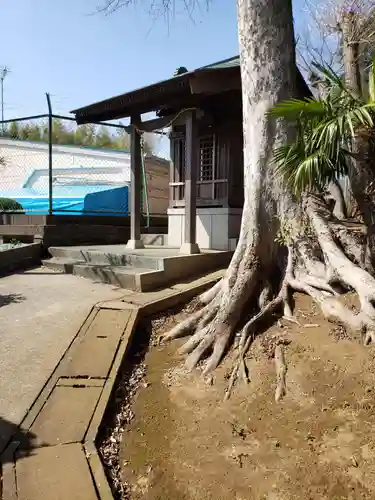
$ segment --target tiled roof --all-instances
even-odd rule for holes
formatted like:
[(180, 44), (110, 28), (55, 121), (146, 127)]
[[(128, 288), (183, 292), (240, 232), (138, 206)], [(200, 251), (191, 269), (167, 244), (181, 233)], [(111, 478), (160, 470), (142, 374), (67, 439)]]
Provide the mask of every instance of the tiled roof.
[(198, 68), (198, 72), (199, 70), (208, 69), (223, 69), (235, 67), (239, 67), (240, 65), (240, 58), (237, 54), (237, 56), (220, 61)]
[[(237, 54), (236, 56), (200, 67), (194, 70), (183, 72), (178, 75), (172, 76), (167, 80), (161, 81), (145, 87), (99, 102), (94, 103), (88, 106), (72, 111), (76, 116), (77, 123), (84, 123), (107, 120), (112, 120), (129, 116), (135, 111), (139, 114), (151, 111), (167, 105), (172, 101), (182, 98), (188, 98), (190, 95), (190, 78), (196, 74), (204, 72), (228, 70), (230, 74), (233, 70), (240, 69), (240, 58)], [(297, 67), (297, 74), (299, 93), (305, 96), (312, 94)]]

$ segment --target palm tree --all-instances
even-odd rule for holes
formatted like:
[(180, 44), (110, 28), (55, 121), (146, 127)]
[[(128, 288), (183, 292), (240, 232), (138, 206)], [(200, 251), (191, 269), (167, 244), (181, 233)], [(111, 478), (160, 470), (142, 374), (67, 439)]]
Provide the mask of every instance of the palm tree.
[(274, 151), (274, 161), (276, 165), (276, 174), (281, 176), (288, 186), (298, 195), (305, 191), (310, 190), (321, 192), (330, 182), (335, 181), (348, 173), (353, 159), (359, 161), (352, 143), (362, 138), (368, 140), (368, 132), (374, 128), (375, 118), (375, 65), (372, 66), (369, 81), (369, 97), (367, 102), (363, 96), (358, 97), (348, 90), (342, 78), (335, 73), (330, 67), (324, 67), (318, 64), (313, 64), (321, 79), (320, 83), (325, 89), (324, 97), (299, 99), (292, 99), (280, 103), (268, 112), (273, 115), (294, 122), (296, 126), (296, 137), (293, 143), (283, 145)]

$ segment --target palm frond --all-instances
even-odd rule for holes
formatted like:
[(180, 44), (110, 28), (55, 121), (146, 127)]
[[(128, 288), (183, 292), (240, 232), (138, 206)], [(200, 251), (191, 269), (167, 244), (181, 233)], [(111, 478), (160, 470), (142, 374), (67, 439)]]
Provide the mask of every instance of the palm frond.
[(295, 120), (300, 118), (301, 114), (304, 116), (314, 117), (317, 116), (324, 116), (327, 111), (323, 101), (312, 98), (306, 98), (304, 99), (291, 99), (283, 101), (271, 108), (268, 113), (273, 116), (280, 118), (285, 118), (289, 120)]
[(296, 137), (293, 143), (277, 148), (274, 153), (275, 174), (281, 177), (286, 184), (290, 188), (298, 195), (308, 189), (322, 190), (330, 182), (348, 173), (348, 166), (353, 156), (351, 149), (352, 140), (358, 133), (375, 128), (375, 68), (372, 72), (372, 82), (373, 88), (369, 102), (354, 96), (346, 87), (342, 77), (336, 74), (330, 67), (314, 64), (316, 69), (329, 89), (324, 98), (318, 99), (309, 98), (301, 100), (293, 99), (282, 102), (269, 111), (270, 115), (293, 122), (296, 127)]
[(301, 151), (297, 148), (295, 144), (280, 147), (275, 151), (274, 160), (276, 165), (275, 172), (277, 176), (281, 177), (285, 184), (298, 196), (303, 192), (307, 190), (317, 190), (322, 191), (326, 185), (335, 179), (347, 174), (348, 168), (348, 160), (346, 155), (340, 151), (334, 163), (330, 157), (317, 150), (306, 156), (301, 159)]
[(371, 128), (374, 127), (374, 115), (375, 107), (370, 108), (368, 104), (363, 106), (339, 112), (332, 118), (322, 120), (314, 129), (311, 135), (311, 144), (316, 148), (322, 149), (328, 153), (333, 148), (337, 150), (349, 139), (354, 138), (359, 127)]

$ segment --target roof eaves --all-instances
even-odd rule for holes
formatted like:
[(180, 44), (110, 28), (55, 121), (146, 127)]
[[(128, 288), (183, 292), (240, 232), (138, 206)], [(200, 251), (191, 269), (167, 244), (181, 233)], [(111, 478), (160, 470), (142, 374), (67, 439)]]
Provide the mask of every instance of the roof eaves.
[(131, 105), (135, 97), (141, 93), (153, 93), (158, 92), (162, 93), (169, 84), (172, 87), (176, 86), (176, 90), (179, 87), (183, 88), (188, 82), (189, 76), (194, 72), (190, 72), (175, 76), (169, 79), (160, 81), (150, 85), (136, 89), (132, 91), (115, 96), (101, 101), (98, 101), (89, 105), (78, 108), (71, 112), (75, 114), (80, 114), (83, 112), (87, 113), (99, 106), (103, 106), (109, 110), (115, 103), (120, 105)]
[(105, 106), (113, 103), (126, 97), (131, 99), (132, 96), (142, 91), (151, 93), (163, 88), (164, 87), (169, 84), (173, 84), (181, 81), (182, 85), (186, 84), (191, 76), (198, 72), (209, 71), (207, 70), (224, 69), (239, 66), (239, 56), (236, 56), (229, 58), (204, 66), (198, 68), (172, 77), (168, 79), (157, 82), (148, 86), (139, 88), (129, 92), (115, 96), (105, 100), (99, 101), (84, 107), (78, 108), (72, 111), (73, 114), (79, 114), (84, 111), (89, 112), (94, 109), (99, 105), (103, 105)]

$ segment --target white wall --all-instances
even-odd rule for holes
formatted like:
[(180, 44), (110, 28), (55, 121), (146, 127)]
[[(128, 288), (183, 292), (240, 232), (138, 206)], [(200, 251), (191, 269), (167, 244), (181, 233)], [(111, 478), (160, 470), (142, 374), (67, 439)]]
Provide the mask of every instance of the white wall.
[[(53, 150), (53, 175), (57, 184), (97, 184), (102, 183), (111, 186), (119, 186), (130, 182), (130, 154), (126, 153), (77, 147), (54, 145)], [(26, 187), (46, 192), (48, 184), (48, 144), (0, 138), (0, 157), (5, 158), (5, 165), (0, 165), (0, 191), (19, 189)]]
[[(230, 250), (234, 250), (240, 230), (242, 209), (222, 208), (208, 208), (197, 208), (196, 223), (196, 241), (201, 249)], [(184, 241), (185, 231), (185, 208), (170, 208), (168, 211), (168, 245), (179, 248)]]

